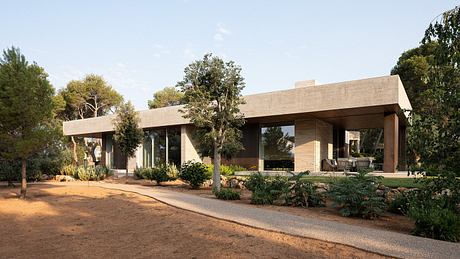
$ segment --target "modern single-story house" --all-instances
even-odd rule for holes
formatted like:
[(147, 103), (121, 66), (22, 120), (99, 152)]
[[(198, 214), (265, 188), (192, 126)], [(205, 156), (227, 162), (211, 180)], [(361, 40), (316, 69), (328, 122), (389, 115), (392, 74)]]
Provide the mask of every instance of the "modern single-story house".
[[(298, 172), (308, 170), (315, 172), (321, 171), (321, 160), (349, 156), (346, 140), (346, 131), (370, 128), (384, 128), (384, 152), (383, 171), (390, 173), (405, 169), (405, 154), (407, 115), (406, 111), (412, 108), (400, 78), (396, 75), (319, 85), (313, 80), (295, 82), (295, 88), (291, 89), (244, 96), (246, 103), (240, 107), (247, 123), (242, 127), (244, 150), (227, 162), (241, 165), (249, 169), (262, 171), (286, 169)], [(180, 113), (181, 105), (140, 111), (140, 126), (145, 132), (145, 140), (139, 147), (135, 157), (129, 159), (127, 166), (112, 138), (114, 130), (113, 121), (114, 115), (63, 122), (64, 135), (98, 138), (102, 139), (102, 150), (101, 163), (113, 169), (127, 169), (131, 171), (137, 166), (142, 167), (153, 166), (166, 162), (178, 165), (189, 160), (203, 161), (196, 147), (196, 143), (192, 136), (195, 127)]]

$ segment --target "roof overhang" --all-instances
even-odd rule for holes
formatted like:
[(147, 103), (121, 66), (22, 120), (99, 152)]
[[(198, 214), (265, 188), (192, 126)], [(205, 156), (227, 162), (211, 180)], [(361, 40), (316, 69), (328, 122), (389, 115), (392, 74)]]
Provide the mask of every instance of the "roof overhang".
[[(246, 104), (240, 106), (240, 110), (249, 122), (258, 122), (262, 123), (292, 120), (311, 117), (321, 119), (346, 129), (375, 128), (383, 127), (383, 116), (387, 113), (398, 113), (402, 125), (407, 123), (407, 111), (412, 108), (399, 76), (395, 75), (336, 83), (311, 86), (285, 90), (245, 96)], [(162, 108), (140, 111), (139, 115), (141, 120), (140, 127), (149, 128), (190, 124), (189, 120), (184, 118), (180, 110), (184, 106), (172, 106)], [(64, 135), (91, 136), (106, 132), (114, 131), (113, 121), (116, 115), (114, 115), (63, 122)]]

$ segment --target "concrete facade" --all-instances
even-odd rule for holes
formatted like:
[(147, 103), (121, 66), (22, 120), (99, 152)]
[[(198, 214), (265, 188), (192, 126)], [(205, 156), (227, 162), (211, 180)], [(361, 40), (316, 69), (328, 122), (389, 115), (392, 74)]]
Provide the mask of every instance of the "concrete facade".
[(305, 120), (295, 120), (295, 161), (294, 163), (295, 167), (294, 171), (298, 172), (308, 170), (314, 172), (321, 171), (321, 161), (324, 159), (332, 159), (333, 153), (333, 127), (331, 124), (315, 119), (312, 120), (309, 119)]
[[(242, 163), (259, 170), (263, 170), (263, 164), (260, 160), (263, 155), (259, 146), (256, 141), (260, 139), (260, 125), (287, 123), (295, 125), (294, 171), (321, 171), (321, 160), (327, 158), (349, 156), (344, 139), (346, 130), (356, 130), (364, 128), (385, 128), (385, 151), (384, 172), (393, 172), (397, 170), (398, 160), (402, 158), (398, 149), (404, 148), (401, 143), (406, 141), (400, 138), (400, 130), (408, 123), (406, 115), (402, 111), (411, 107), (403, 86), (398, 76), (384, 76), (374, 78), (319, 85), (311, 80), (298, 82), (293, 89), (244, 96), (246, 104), (240, 106), (240, 110), (244, 115), (248, 125), (243, 140), (247, 148), (237, 157), (228, 162)], [(181, 127), (181, 163), (190, 160), (203, 161), (198, 152), (192, 136), (193, 128), (188, 119), (183, 118), (182, 105), (163, 108), (139, 111), (140, 127), (147, 129), (177, 126)], [(64, 134), (69, 136), (98, 137), (113, 133), (114, 129), (113, 123), (114, 115), (64, 122), (63, 127)], [(142, 163), (142, 148), (140, 148), (139, 155), (127, 164), (130, 169)]]

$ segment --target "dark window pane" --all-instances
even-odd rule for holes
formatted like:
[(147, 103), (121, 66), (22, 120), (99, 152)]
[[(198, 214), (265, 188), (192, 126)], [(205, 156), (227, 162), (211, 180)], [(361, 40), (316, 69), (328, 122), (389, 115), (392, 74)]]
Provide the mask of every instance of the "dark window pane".
[(288, 126), (281, 126), (265, 127), (261, 128), (262, 138), (262, 151), (264, 163), (264, 170), (294, 170), (294, 149), (295, 143), (294, 132), (294, 128), (293, 124)]
[(180, 129), (178, 128), (170, 128), (172, 129), (168, 129), (168, 162), (169, 164), (173, 164), (177, 166), (180, 166), (181, 156), (181, 136)]

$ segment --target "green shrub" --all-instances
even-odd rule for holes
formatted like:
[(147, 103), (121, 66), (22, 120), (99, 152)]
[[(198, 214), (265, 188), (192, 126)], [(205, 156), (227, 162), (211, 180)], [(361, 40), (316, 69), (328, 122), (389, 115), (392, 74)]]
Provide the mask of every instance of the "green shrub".
[(309, 174), (309, 170), (305, 172), (302, 172), (296, 175), (294, 174), (288, 179), (289, 185), (288, 183), (283, 191), (283, 196), (285, 201), (285, 205), (295, 206), (300, 207), (317, 207), (324, 206), (324, 198), (322, 194), (316, 192), (317, 187), (313, 183), (308, 181), (302, 180), (302, 176), (303, 177)]
[(184, 181), (188, 183), (191, 187), (195, 189), (200, 187), (205, 181), (209, 179), (206, 166), (202, 163), (198, 162), (189, 161), (184, 163), (183, 163), (180, 169), (179, 174), (179, 178)]
[(169, 181), (170, 179), (170, 177), (168, 175), (168, 167), (164, 165), (162, 165), (158, 167), (149, 168), (143, 172), (143, 175), (144, 179), (153, 180), (159, 185), (161, 185), (161, 182)]
[[(238, 165), (221, 165), (220, 168), (221, 175), (228, 176), (234, 175), (235, 171), (243, 171), (247, 170), (245, 168)], [(206, 164), (207, 174), (210, 176), (214, 175), (213, 174), (214, 166), (213, 164), (208, 164), (207, 166)]]
[(433, 199), (429, 201), (425, 201), (417, 206), (410, 206), (408, 213), (409, 217), (415, 220), (415, 229), (413, 230), (413, 234), (420, 236), (437, 239), (455, 242), (460, 241), (460, 218), (459, 214), (452, 210), (444, 207), (445, 201)]
[(460, 180), (453, 175), (442, 175), (436, 178), (425, 178), (421, 181), (422, 187), (416, 191), (411, 191), (408, 197), (409, 207), (407, 215), (411, 218), (415, 220), (415, 228), (412, 232), (416, 235), (455, 242), (460, 241), (460, 213), (459, 209), (460, 199)]
[(255, 173), (252, 173), (248, 178), (244, 184), (246, 188), (252, 192), (253, 192), (257, 189), (261, 189), (265, 184), (265, 181), (266, 183), (268, 177), (263, 175), (259, 172)]
[(279, 176), (272, 178), (263, 175), (259, 172), (250, 175), (248, 179), (245, 183), (246, 188), (252, 191), (251, 200), (251, 204), (273, 204), (285, 191), (288, 184), (287, 179)]
[(342, 216), (359, 216), (371, 219), (377, 217), (383, 213), (386, 207), (386, 204), (383, 197), (381, 197), (376, 194), (376, 190), (381, 177), (368, 176), (368, 171), (360, 171), (357, 175), (344, 178), (332, 183), (329, 195), (334, 202), (335, 206), (340, 208), (340, 212)]
[(99, 165), (97, 166), (90, 166), (86, 167), (86, 170), (84, 166), (74, 167), (75, 169), (73, 175), (74, 178), (83, 181), (97, 181), (105, 179), (109, 174), (109, 170), (105, 166)]
[(239, 200), (240, 198), (240, 193), (229, 188), (221, 188), (221, 190), (219, 191), (213, 189), (213, 192), (215, 196), (219, 199), (224, 200)]
[(409, 206), (409, 202), (408, 195), (406, 194), (401, 193), (397, 195), (396, 195), (393, 201), (391, 201), (388, 207), (388, 211), (392, 212), (393, 213), (405, 215), (407, 214)]
[(70, 165), (66, 165), (61, 168), (60, 173), (61, 175), (74, 176), (75, 174), (75, 172), (77, 168), (75, 165), (69, 164)]
[(143, 172), (144, 168), (140, 167), (136, 167), (134, 170), (134, 175), (136, 179), (144, 179)]
[(167, 173), (170, 181), (175, 180), (179, 177), (178, 176), (179, 172), (176, 165), (174, 164), (170, 164), (171, 165), (168, 165), (167, 169)]
[(106, 166), (102, 165), (98, 165), (96, 166), (95, 167), (95, 172), (97, 180), (102, 180), (106, 178), (106, 177), (110, 175), (110, 171)]

